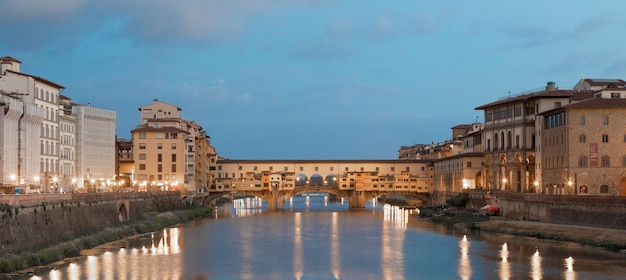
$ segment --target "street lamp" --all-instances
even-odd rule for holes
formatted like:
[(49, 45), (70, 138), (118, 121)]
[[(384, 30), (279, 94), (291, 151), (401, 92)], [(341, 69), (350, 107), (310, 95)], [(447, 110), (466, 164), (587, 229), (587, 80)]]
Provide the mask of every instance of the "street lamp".
[(39, 187), (40, 177), (37, 175), (36, 175), (32, 178), (34, 179), (34, 183), (36, 187), (38, 192), (39, 192)]
[(506, 186), (507, 180), (508, 179), (504, 178), (502, 180), (503, 185), (503, 189), (506, 189)]
[(568, 183), (568, 194), (571, 194), (572, 190), (571, 190), (573, 183), (571, 180), (568, 180), (567, 185)]
[(52, 190), (53, 193), (57, 191), (54, 190), (58, 187), (57, 184), (58, 179), (56, 176), (52, 178), (53, 183)]

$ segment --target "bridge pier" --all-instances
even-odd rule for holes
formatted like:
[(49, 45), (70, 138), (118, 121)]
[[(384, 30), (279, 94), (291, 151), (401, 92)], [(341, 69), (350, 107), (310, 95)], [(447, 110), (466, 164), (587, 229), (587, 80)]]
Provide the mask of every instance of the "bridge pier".
[(280, 210), (284, 209), (285, 199), (285, 194), (279, 191), (270, 191), (268, 195), (265, 200), (267, 201), (268, 205), (268, 210), (271, 211)]
[(349, 208), (354, 209), (360, 209), (365, 208), (368, 198), (366, 197), (365, 192), (359, 191), (354, 191), (349, 197), (348, 199), (349, 203)]

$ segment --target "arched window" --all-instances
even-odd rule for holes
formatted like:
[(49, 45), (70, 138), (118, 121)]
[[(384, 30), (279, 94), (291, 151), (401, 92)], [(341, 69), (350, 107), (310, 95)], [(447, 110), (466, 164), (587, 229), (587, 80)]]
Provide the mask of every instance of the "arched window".
[(581, 167), (587, 167), (587, 157), (583, 155), (584, 156), (580, 156), (579, 159), (578, 166)]
[(585, 134), (580, 134), (579, 138), (579, 142), (581, 143), (585, 143), (586, 142), (586, 138)]
[(501, 142), (501, 146), (500, 144), (501, 149), (504, 149), (505, 147), (505, 141), (504, 132), (501, 132), (501, 140), (500, 138)]
[(609, 141), (608, 136), (609, 135), (606, 134), (602, 135), (602, 142), (604, 143), (608, 143)]
[(600, 193), (609, 193), (609, 189), (608, 185), (604, 185), (600, 186)]
[(601, 166), (604, 167), (610, 167), (610, 157), (608, 156), (602, 156), (601, 159)]

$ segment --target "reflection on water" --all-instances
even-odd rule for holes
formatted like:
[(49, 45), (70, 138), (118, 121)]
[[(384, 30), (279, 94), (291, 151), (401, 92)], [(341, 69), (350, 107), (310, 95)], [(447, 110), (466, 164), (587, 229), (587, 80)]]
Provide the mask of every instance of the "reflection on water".
[[(205, 220), (155, 232), (105, 246), (104, 250), (75, 262), (46, 271), (30, 279), (465, 279), (619, 279), (626, 271), (626, 256), (563, 243), (553, 243), (511, 236), (476, 233), (458, 234), (454, 230), (415, 219), (410, 210), (387, 205), (378, 205), (375, 200), (368, 202), (368, 211), (346, 211), (340, 201), (332, 202), (325, 195), (295, 197), (285, 205), (293, 204), (287, 211), (268, 212), (260, 199), (250, 198), (235, 201), (214, 220)], [(610, 270), (602, 261), (612, 260)]]
[(509, 254), (508, 247), (507, 243), (504, 243), (500, 252), (501, 261), (500, 265), (500, 269), (499, 273), (500, 279), (507, 279), (505, 280), (511, 279), (511, 266), (509, 262), (508, 263)]
[(459, 278), (465, 280), (471, 279), (472, 272), (469, 255), (469, 247), (470, 245), (466, 235), (465, 234), (459, 243), (460, 251), (460, 257), (458, 273)]
[(531, 258), (531, 275), (530, 275), (532, 279), (537, 280), (542, 278), (541, 257), (539, 253), (539, 250), (537, 249)]
[(403, 250), (405, 231), (403, 230), (395, 230), (395, 228), (405, 229), (408, 218), (407, 212), (395, 206), (386, 205), (383, 209), (383, 217), (386, 222), (382, 224), (382, 234), (381, 261), (380, 265), (383, 276), (383, 279), (404, 279), (404, 261)]

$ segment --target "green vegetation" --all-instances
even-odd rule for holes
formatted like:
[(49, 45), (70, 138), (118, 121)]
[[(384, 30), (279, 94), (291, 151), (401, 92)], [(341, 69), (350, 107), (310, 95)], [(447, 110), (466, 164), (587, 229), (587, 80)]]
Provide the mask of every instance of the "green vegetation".
[(450, 206), (462, 208), (465, 208), (466, 205), (469, 200), (469, 194), (465, 193), (461, 193), (454, 197), (446, 200), (446, 204)]
[(194, 207), (189, 209), (160, 213), (155, 215), (147, 216), (137, 222), (121, 224), (117, 226), (105, 228), (94, 234), (80, 237), (73, 240), (54, 245), (34, 252), (28, 252), (17, 255), (4, 256), (0, 257), (0, 273), (9, 273), (35, 266), (47, 265), (67, 258), (79, 256), (82, 250), (92, 248), (105, 243), (121, 239), (133, 235), (155, 231), (181, 223), (205, 217), (211, 216), (212, 209), (207, 207)]

